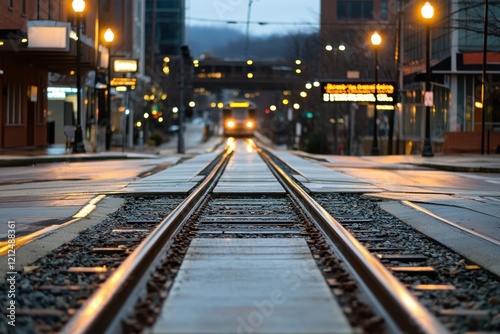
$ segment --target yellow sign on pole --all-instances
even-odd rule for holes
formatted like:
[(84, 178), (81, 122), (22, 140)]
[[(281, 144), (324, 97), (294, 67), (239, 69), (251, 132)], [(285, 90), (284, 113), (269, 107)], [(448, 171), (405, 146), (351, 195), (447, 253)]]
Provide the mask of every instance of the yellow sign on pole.
[(113, 62), (113, 71), (116, 73), (134, 73), (138, 71), (138, 60), (134, 59), (114, 59)]

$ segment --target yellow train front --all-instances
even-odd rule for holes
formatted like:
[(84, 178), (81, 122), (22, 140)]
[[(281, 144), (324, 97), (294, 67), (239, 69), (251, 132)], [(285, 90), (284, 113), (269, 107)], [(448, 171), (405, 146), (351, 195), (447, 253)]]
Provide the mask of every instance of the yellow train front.
[(235, 101), (231, 101), (225, 102), (222, 110), (223, 114), (223, 130), (225, 136), (253, 136), (256, 126), (256, 106), (253, 102), (244, 100), (239, 100)]

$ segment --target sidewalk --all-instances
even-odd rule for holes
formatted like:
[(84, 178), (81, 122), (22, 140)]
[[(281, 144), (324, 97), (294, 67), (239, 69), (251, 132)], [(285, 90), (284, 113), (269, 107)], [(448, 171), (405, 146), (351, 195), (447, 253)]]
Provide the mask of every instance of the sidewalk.
[[(73, 162), (126, 159), (151, 159), (169, 155), (177, 155), (177, 143), (173, 147), (172, 143), (167, 143), (158, 147), (145, 145), (142, 150), (132, 149), (128, 149), (124, 150), (120, 147), (112, 147), (110, 151), (97, 152), (75, 153), (65, 150), (64, 145), (54, 145), (45, 149), (41, 148), (34, 148), (8, 149), (0, 150), (0, 167), (5, 167), (24, 166), (43, 163), (60, 162)], [(200, 145), (196, 150), (187, 150), (186, 154), (200, 153), (204, 150), (209, 150), (211, 146), (216, 144), (213, 140)]]
[(376, 156), (347, 156), (325, 155), (314, 155), (299, 153), (302, 156), (320, 160), (330, 163), (334, 166), (357, 167), (400, 168), (407, 166), (418, 166), (448, 171), (459, 172), (490, 173), (500, 173), (500, 155), (481, 155), (477, 154), (447, 155), (437, 155), (433, 157), (423, 157), (419, 155), (398, 155)]
[(70, 151), (66, 151), (64, 146), (60, 145), (55, 145), (47, 148), (37, 148), (31, 149), (27, 148), (15, 149), (8, 149), (0, 150), (0, 167), (24, 166), (42, 163), (61, 162), (71, 162), (92, 161), (118, 159), (138, 159), (153, 158), (157, 156), (152, 153), (134, 151), (130, 150), (123, 152), (121, 148), (113, 148), (109, 151), (93, 153), (91, 152), (74, 154)]
[[(411, 165), (458, 172), (495, 173), (500, 173), (500, 154), (490, 155), (469, 154), (451, 155), (437, 155), (433, 157), (423, 157), (419, 155), (356, 156), (324, 155), (311, 154), (299, 151), (291, 151), (293, 153), (306, 158), (330, 163), (335, 166), (355, 166), (391, 168), (400, 168), (406, 165)], [(176, 143), (167, 143), (158, 147), (146, 147), (141, 151), (131, 149), (123, 151), (121, 147), (113, 147), (111, 151), (93, 153), (89, 152), (77, 154), (66, 151), (62, 145), (54, 146), (44, 149), (8, 149), (0, 150), (0, 167), (33, 165), (39, 163), (62, 162), (76, 162), (121, 159), (145, 159), (178, 154)], [(186, 154), (199, 154), (213, 149), (225, 141), (223, 137), (214, 137), (194, 148), (186, 150)]]

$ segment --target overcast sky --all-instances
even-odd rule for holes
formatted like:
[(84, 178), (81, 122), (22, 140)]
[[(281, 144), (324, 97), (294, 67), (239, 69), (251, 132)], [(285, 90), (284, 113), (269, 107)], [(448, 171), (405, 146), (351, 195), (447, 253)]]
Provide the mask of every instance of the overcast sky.
[[(251, 6), (249, 30), (251, 35), (262, 35), (279, 34), (291, 32), (306, 32), (319, 27), (320, 0), (253, 0)], [(186, 5), (187, 9), (186, 18), (188, 25), (210, 25), (220, 27), (233, 27), (245, 32), (249, 5), (249, 0), (187, 0)]]

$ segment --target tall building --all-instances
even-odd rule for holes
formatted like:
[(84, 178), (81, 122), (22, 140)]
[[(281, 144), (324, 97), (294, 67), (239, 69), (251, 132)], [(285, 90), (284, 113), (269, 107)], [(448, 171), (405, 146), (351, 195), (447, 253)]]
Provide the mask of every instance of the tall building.
[[(396, 9), (396, 0), (321, 0), (320, 29), (319, 39), (320, 47), (319, 65), (317, 70), (322, 80), (342, 82), (374, 82), (375, 76), (375, 50), (369, 39), (374, 32), (378, 32), (382, 38), (382, 42), (378, 49), (378, 80), (383, 81), (395, 81), (396, 75), (395, 49), (397, 34), (396, 24), (398, 16)], [(366, 103), (347, 103), (335, 102), (325, 106), (325, 113), (332, 114), (334, 129), (334, 153), (339, 145), (351, 154), (369, 154), (371, 139), (373, 135), (374, 111), (373, 104)], [(377, 123), (384, 132), (379, 141), (380, 153), (387, 153), (386, 145), (391, 111), (379, 110), (377, 116)], [(348, 119), (349, 128), (341, 128), (344, 119)], [(352, 113), (353, 107), (357, 111)]]
[[(322, 0), (321, 5), (320, 28), (320, 41), (323, 53), (322, 62), (323, 70), (330, 78), (345, 79), (348, 75), (355, 76), (357, 71), (359, 79), (373, 79), (374, 64), (373, 48), (370, 42), (370, 36), (376, 31), (383, 37), (379, 55), (380, 61), (380, 77), (385, 78), (392, 77), (395, 68), (394, 57), (394, 51), (397, 13), (395, 4), (397, 0)], [(328, 51), (324, 48), (329, 46)]]
[(143, 122), (148, 126), (144, 129), (146, 134), (156, 132), (163, 134), (165, 130), (170, 124), (178, 122), (178, 114), (172, 111), (180, 109), (181, 104), (179, 99), (182, 95), (185, 100), (189, 94), (181, 94), (180, 90), (182, 57), (181, 46), (186, 43), (185, 34), (185, 0), (146, 0), (145, 29), (146, 73), (151, 79), (151, 88), (147, 94), (150, 97), (144, 112), (155, 116)]
[(146, 34), (146, 52), (148, 59), (148, 67), (152, 69), (161, 71), (163, 62), (162, 61), (165, 56), (171, 56), (180, 55), (181, 51), (179, 47), (185, 43), (185, 0), (146, 0), (146, 17), (145, 22), (147, 22), (145, 30)]

